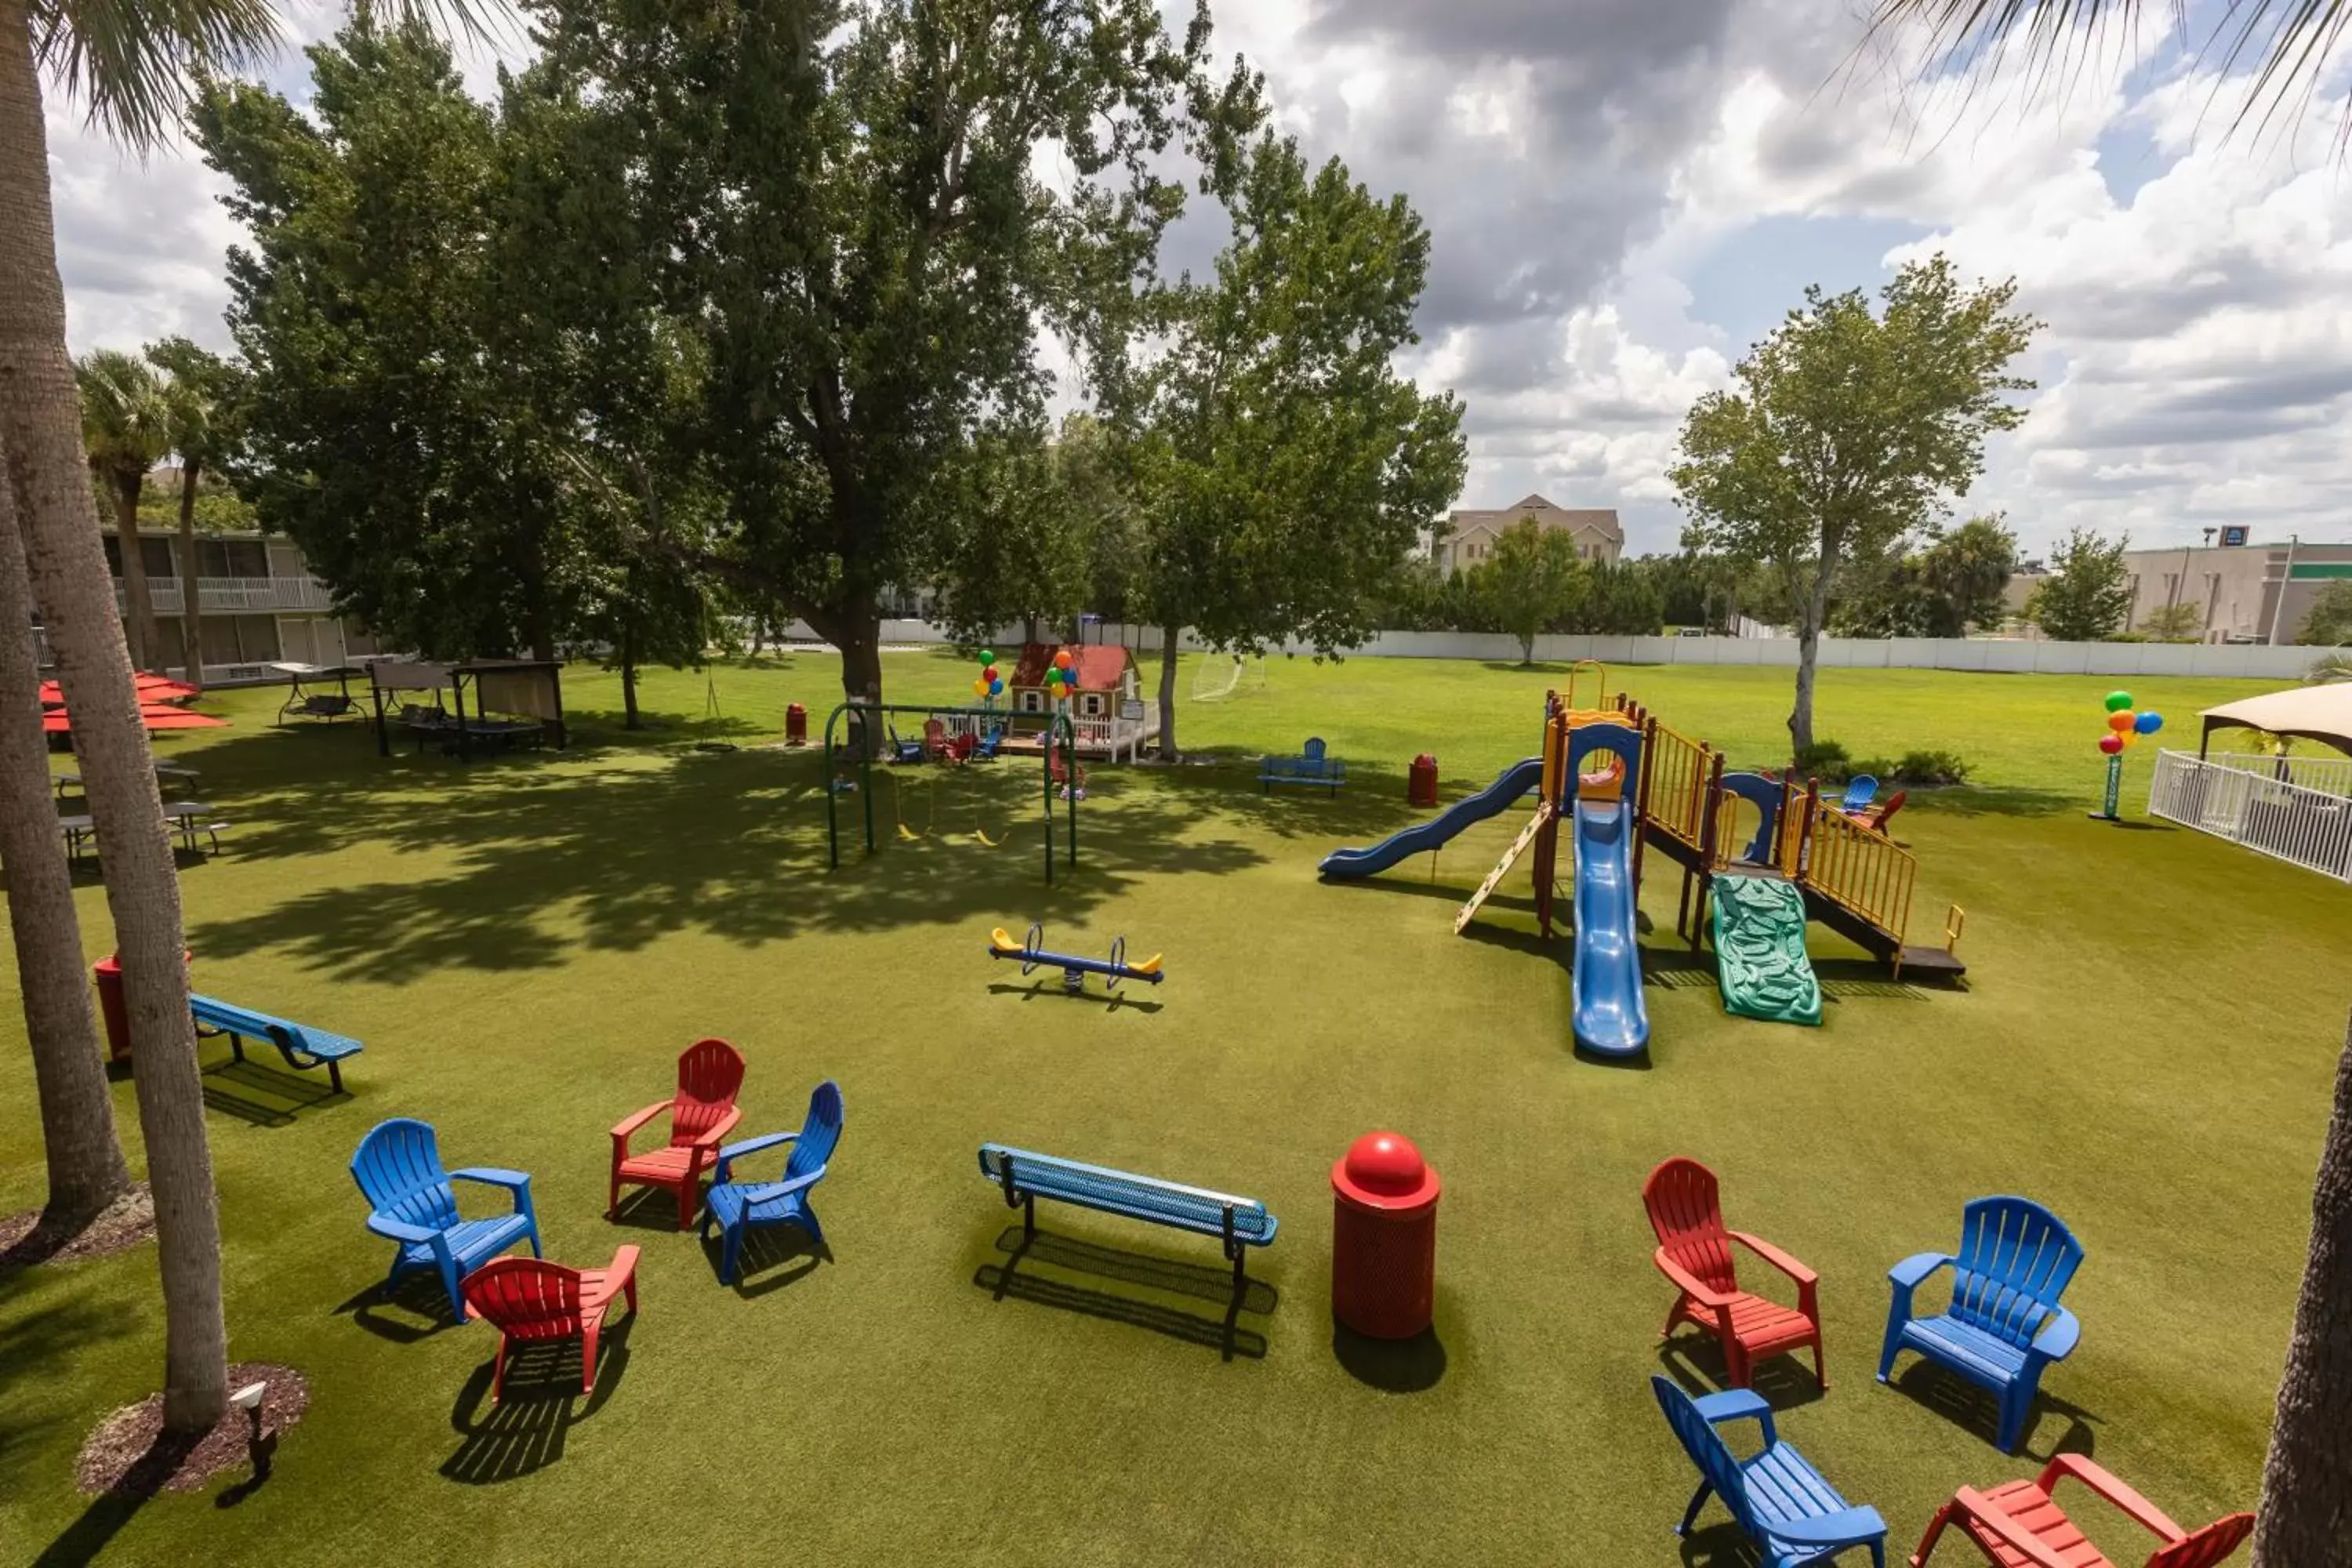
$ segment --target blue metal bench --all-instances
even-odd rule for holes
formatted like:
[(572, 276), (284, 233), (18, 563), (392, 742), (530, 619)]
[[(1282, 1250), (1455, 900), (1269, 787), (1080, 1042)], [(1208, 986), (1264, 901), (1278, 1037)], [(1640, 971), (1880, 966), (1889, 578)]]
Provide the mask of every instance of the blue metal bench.
[(1245, 1198), (989, 1143), (978, 1152), (981, 1173), (1001, 1188), (1007, 1205), (1023, 1209), (1024, 1237), (1034, 1234), (1034, 1201), (1040, 1197), (1219, 1238), (1233, 1267), (1236, 1289), (1243, 1284), (1245, 1247), (1268, 1246), (1275, 1238), (1279, 1222), (1261, 1203)]
[(243, 1042), (247, 1038), (266, 1041), (277, 1047), (289, 1066), (300, 1071), (326, 1066), (335, 1092), (342, 1092), (339, 1062), (363, 1050), (361, 1042), (317, 1028), (296, 1024), (200, 994), (191, 995), (191, 1007), (200, 1036), (230, 1037), (236, 1060), (244, 1061)]
[(1276, 784), (1328, 788), (1333, 795), (1346, 781), (1345, 761), (1326, 755), (1326, 742), (1319, 737), (1307, 739), (1298, 757), (1262, 756), (1257, 777), (1266, 794)]

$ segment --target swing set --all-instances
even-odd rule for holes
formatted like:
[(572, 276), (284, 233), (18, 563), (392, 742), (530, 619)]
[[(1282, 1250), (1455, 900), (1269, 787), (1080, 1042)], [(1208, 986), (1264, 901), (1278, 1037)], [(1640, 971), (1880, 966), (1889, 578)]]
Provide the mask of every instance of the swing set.
[[(855, 787), (861, 797), (865, 853), (877, 852), (875, 753), (891, 714), (906, 714), (947, 721), (971, 720), (983, 726), (1003, 723), (1006, 716), (1002, 709), (972, 707), (959, 708), (843, 702), (827, 718), (824, 733), (825, 755), (835, 763), (855, 762), (856, 782), (835, 777), (826, 789), (829, 865), (837, 870), (841, 863), (841, 826), (838, 820), (839, 799), (845, 788)], [(1055, 807), (1058, 797), (1068, 800), (1063, 861), (1066, 868), (1077, 863), (1077, 789), (1060, 790), (1055, 763), (1063, 778), (1078, 778), (1074, 727), (1067, 713), (1058, 712), (1051, 717), (1040, 755), (1045, 881), (1054, 882), (1055, 842)], [(907, 825), (899, 771), (886, 763), (885, 773), (891, 781), (898, 837), (910, 843), (938, 831), (938, 767), (929, 772), (924, 831), (917, 832)], [(972, 837), (992, 848), (1003, 840), (989, 838), (980, 822), (979, 783), (973, 780), (974, 828)], [(836, 727), (847, 716), (848, 756), (836, 744)]]

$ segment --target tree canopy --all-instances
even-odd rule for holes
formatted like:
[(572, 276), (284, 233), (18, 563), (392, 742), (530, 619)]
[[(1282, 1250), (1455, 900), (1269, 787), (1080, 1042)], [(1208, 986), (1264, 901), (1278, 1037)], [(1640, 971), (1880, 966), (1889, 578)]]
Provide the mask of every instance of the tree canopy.
[(2025, 614), (2047, 637), (2060, 640), (2099, 640), (2121, 630), (2129, 614), (2134, 596), (2125, 553), (2128, 547), (2128, 535), (2110, 542), (2093, 531), (2078, 527), (2052, 552), (2051, 575), (2032, 591)]
[(1951, 496), (1964, 495), (1981, 471), (1987, 436), (2016, 427), (2025, 414), (2006, 396), (2034, 384), (2008, 372), (2040, 323), (2011, 308), (2014, 282), (1965, 287), (1946, 257), (1905, 265), (1881, 291), (1878, 313), (1859, 289), (1832, 297), (1814, 285), (1799, 310), (1736, 367), (1738, 390), (1708, 394), (1691, 409), (1680, 436), (1681, 460), (1668, 473), (1687, 519), (1685, 547), (1775, 568), (1788, 582), (1797, 612), (1801, 660), (1789, 726), (1798, 752), (1811, 745), (1815, 655), (1834, 586), (1845, 562), (1883, 558), (1935, 521)]

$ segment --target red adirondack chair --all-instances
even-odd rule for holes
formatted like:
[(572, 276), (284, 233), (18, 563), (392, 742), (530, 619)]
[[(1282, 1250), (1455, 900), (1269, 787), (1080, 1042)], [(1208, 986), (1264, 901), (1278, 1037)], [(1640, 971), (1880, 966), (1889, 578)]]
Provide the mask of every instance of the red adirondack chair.
[(640, 1250), (635, 1246), (622, 1246), (604, 1269), (578, 1270), (534, 1258), (499, 1257), (466, 1278), (462, 1289), (471, 1310), (501, 1331), (493, 1379), (493, 1405), (502, 1397), (503, 1373), (509, 1350), (513, 1342), (579, 1337), (583, 1340), (583, 1394), (593, 1393), (601, 1329), (614, 1296), (624, 1293), (632, 1314), (638, 1308), (635, 1271)]
[[(672, 1100), (647, 1106), (612, 1128), (613, 1152), (607, 1218), (616, 1218), (623, 1185), (662, 1187), (677, 1194), (679, 1230), (689, 1229), (700, 1203), (702, 1175), (717, 1163), (721, 1140), (739, 1121), (741, 1112), (734, 1103), (746, 1068), (741, 1056), (725, 1040), (708, 1038), (698, 1041), (678, 1058), (678, 1089)], [(643, 1153), (630, 1153), (631, 1134), (666, 1110), (671, 1115), (670, 1135), (667, 1145)]]
[[(1644, 1182), (1643, 1201), (1660, 1244), (1654, 1256), (1657, 1267), (1679, 1290), (1661, 1337), (1685, 1321), (1714, 1333), (1719, 1341), (1733, 1386), (1748, 1387), (1755, 1361), (1811, 1345), (1820, 1387), (1827, 1389), (1815, 1272), (1753, 1234), (1727, 1231), (1721, 1215), (1717, 1176), (1705, 1165), (1679, 1156), (1662, 1163)], [(1739, 1289), (1731, 1245), (1736, 1241), (1795, 1282), (1800, 1302), (1793, 1309)]]
[(1957, 1525), (1990, 1561), (2003, 1568), (2117, 1568), (2074, 1524), (2052, 1496), (2060, 1479), (2074, 1477), (2158, 1538), (2162, 1545), (2147, 1560), (2146, 1568), (2211, 1568), (2226, 1560), (2250, 1533), (2256, 1517), (2252, 1511), (2231, 1514), (2192, 1533), (2183, 1530), (2136, 1491), (2085, 1456), (2062, 1453), (2051, 1461), (2036, 1480), (2011, 1482), (1983, 1493), (1965, 1487), (1935, 1515), (1911, 1563), (1916, 1568), (1926, 1564), (1947, 1524)]
[(1887, 825), (1903, 806), (1907, 799), (1907, 791), (1898, 790), (1883, 804), (1864, 815), (1862, 820), (1870, 829), (1884, 834), (1886, 830)]

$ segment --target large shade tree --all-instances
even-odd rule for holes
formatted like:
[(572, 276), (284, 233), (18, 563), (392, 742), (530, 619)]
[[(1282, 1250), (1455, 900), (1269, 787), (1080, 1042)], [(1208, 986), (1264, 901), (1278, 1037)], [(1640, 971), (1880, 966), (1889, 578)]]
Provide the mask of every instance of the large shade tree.
[[(2348, 1040), (2332, 1121), (2323, 1152), (2309, 1261), (2277, 1406), (2252, 1543), (2254, 1568), (2342, 1568), (2352, 1557), (2352, 1038)], [(2141, 0), (2074, 0), (2064, 5), (2011, 0), (1884, 0), (1873, 17), (1874, 34), (1918, 37), (1937, 68), (2009, 61), (2033, 70), (2085, 48), (2126, 40), (2142, 9)], [(2211, 39), (2232, 63), (2252, 51), (2261, 66), (2238, 77), (2235, 127), (2299, 104), (2339, 63), (2352, 9), (2346, 0), (2246, 0), (2220, 9)], [(2187, 12), (2177, 4), (2171, 9), (2185, 28)], [(2003, 51), (2014, 40), (2026, 47)]]
[(236, 406), (244, 382), (240, 369), (181, 335), (146, 345), (145, 356), (167, 376), (163, 394), (170, 447), (179, 465), (177, 519), (178, 576), (183, 599), (179, 624), (184, 680), (201, 690), (203, 677), (197, 504), (204, 476), (218, 470), (233, 443)]
[(1269, 133), (1209, 163), (1208, 185), (1226, 205), (1234, 233), (1207, 281), (1182, 281), (1164, 300), (1165, 350), (1149, 374), (1139, 474), (1146, 525), (1139, 566), (1141, 597), (1164, 631), (1160, 687), (1161, 753), (1176, 754), (1177, 636), (1188, 625), (1213, 647), (1255, 648), (1294, 638), (1327, 654), (1363, 641), (1418, 534), (1461, 489), (1466, 460), (1460, 405), (1450, 394), (1426, 395), (1394, 370), (1393, 356), (1417, 340), (1412, 319), (1430, 266), (1430, 236), (1402, 195), (1378, 198), (1335, 158), (1311, 173), (1294, 141)]
[(126, 631), (132, 663), (141, 669), (162, 668), (163, 655), (137, 517), (146, 478), (152, 468), (172, 449), (172, 412), (162, 380), (145, 361), (121, 351), (100, 349), (81, 357), (74, 365), (80, 396), (84, 444), (91, 476), (114, 509), (119, 557), (126, 603)]
[[(275, 42), (275, 14), (266, 0), (187, 0), (147, 5), (100, 0), (0, 0), (0, 455), (30, 578), (73, 721), (78, 759), (100, 838), (138, 1070), (135, 1087), (156, 1210), (166, 1322), (163, 1420), (174, 1431), (208, 1428), (226, 1410), (226, 1368), (217, 1218), (187, 985), (178, 881), (89, 476), (56, 247), (43, 101), (45, 71), (115, 138), (134, 149), (156, 145), (176, 123), (195, 73), (237, 69), (259, 58)], [(419, 10), (418, 0), (391, 0), (387, 12)]]
[(1707, 394), (1690, 410), (1680, 437), (1681, 461), (1668, 472), (1687, 519), (1684, 545), (1774, 569), (1787, 584), (1796, 614), (1800, 659), (1789, 726), (1795, 753), (1812, 746), (1816, 658), (1834, 586), (1848, 562), (1880, 560), (1934, 522), (1949, 496), (1964, 494), (1982, 469), (1986, 437), (2018, 426), (2025, 413), (2005, 397), (2033, 384), (2007, 372), (2040, 323), (2011, 308), (2014, 283), (1965, 287), (1946, 257), (1905, 265), (1882, 290), (1877, 312), (1860, 289), (1832, 296), (1809, 287), (1805, 302), (1737, 366), (1738, 389)]
[[(706, 564), (802, 618), (840, 650), (846, 694), (879, 690), (879, 602), (886, 588), (917, 586), (942, 555), (942, 483), (978, 443), (1038, 426), (1051, 384), (1040, 353), (1040, 330), (1058, 335), (1095, 374), (1125, 352), (1129, 312), (1183, 193), (1160, 171), (1189, 102), (1213, 109), (1218, 99), (1200, 78), (1210, 30), (1205, 5), (1172, 39), (1153, 0), (1042, 5), (1020, 0), (810, 0), (753, 7), (645, 6), (635, 0), (530, 0), (550, 89), (585, 104), (595, 133), (577, 161), (583, 205), (628, 216), (616, 264), (644, 269), (663, 313), (695, 334), (706, 387), (690, 438), (727, 500), (728, 534)], [(609, 247), (623, 231), (596, 228), (583, 242)]]

